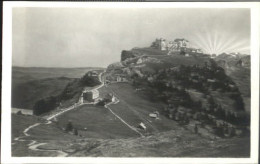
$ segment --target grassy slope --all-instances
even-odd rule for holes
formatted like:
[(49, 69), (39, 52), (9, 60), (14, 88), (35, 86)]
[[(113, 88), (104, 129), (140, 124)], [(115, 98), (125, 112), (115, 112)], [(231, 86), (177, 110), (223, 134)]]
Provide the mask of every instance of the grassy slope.
[[(70, 143), (74, 140), (79, 138), (79, 137), (66, 133), (61, 130), (54, 124), (44, 125), (46, 124), (42, 124), (32, 129), (27, 132), (28, 133), (32, 136), (22, 138), (27, 141), (25, 141), (21, 142), (17, 141), (11, 141), (15, 143), (12, 147), (12, 156), (16, 156), (20, 157), (27, 156), (56, 156), (56, 152), (39, 151), (41, 152), (29, 150), (28, 148), (28, 144), (32, 142), (31, 141), (32, 139), (42, 143), (49, 143), (46, 145), (52, 145), (52, 147), (57, 149), (60, 147), (65, 146), (64, 143)], [(23, 136), (24, 136), (23, 131), (28, 127), (36, 123), (44, 123), (44, 122), (40, 117), (34, 116), (29, 116), (12, 114), (12, 140), (16, 137)], [(49, 146), (47, 149), (51, 148)]]
[[(175, 121), (169, 120), (160, 115), (160, 120), (152, 121), (151, 125), (156, 129), (154, 129), (149, 126), (151, 132), (155, 132), (154, 135), (143, 138), (139, 138), (110, 140), (96, 140), (85, 142), (76, 143), (78, 151), (70, 156), (102, 156), (125, 157), (248, 157), (250, 148), (249, 138), (241, 138), (221, 139), (211, 140), (195, 134), (177, 125)], [(147, 115), (150, 112), (159, 109), (159, 105), (155, 103), (147, 101), (138, 93), (133, 91), (133, 88), (127, 84), (119, 83), (110, 85), (108, 88), (102, 88), (100, 93), (105, 94), (113, 91), (121, 101), (124, 101), (124, 103), (111, 106), (111, 109), (131, 124), (135, 124), (141, 119), (140, 116), (144, 118), (149, 119)], [(132, 107), (137, 113), (133, 112), (130, 108)], [(159, 128), (159, 131), (154, 130)], [(90, 145), (95, 145), (90, 148)]]
[[(81, 135), (88, 138), (119, 138), (138, 137), (138, 136), (135, 132), (131, 130), (118, 119), (111, 113), (110, 114), (109, 110), (101, 106), (85, 105), (84, 105), (75, 110), (70, 111), (58, 117), (58, 125), (61, 127), (65, 128), (69, 120), (71, 121), (74, 127), (76, 127)], [(86, 130), (83, 128), (87, 128)]]
[[(93, 156), (116, 157), (249, 157), (249, 138), (235, 138), (231, 140), (227, 139), (221, 139), (212, 141), (207, 139), (191, 133), (180, 128), (176, 128), (175, 130), (155, 134), (155, 135), (143, 138), (129, 139), (105, 140), (82, 142), (75, 143), (78, 151), (77, 151), (69, 156)], [(90, 150), (90, 145), (92, 146)]]
[(11, 119), (12, 126), (11, 124), (12, 132), (12, 137), (11, 135), (12, 139), (13, 139), (22, 135), (23, 135), (23, 130), (29, 126), (35, 123), (39, 122), (40, 118), (36, 116), (20, 115), (12, 114), (12, 121)]
[(149, 117), (149, 114), (155, 111), (159, 111), (163, 109), (163, 105), (159, 103), (155, 102), (152, 102), (140, 94), (141, 93), (136, 92), (132, 86), (126, 83), (118, 83), (116, 84), (112, 84), (107, 87), (105, 87), (101, 88), (100, 92), (104, 94), (110, 93), (114, 93), (120, 100), (119, 104), (111, 105), (112, 110), (125, 120), (131, 125), (136, 127), (140, 122), (143, 122), (147, 127), (147, 133), (155, 133), (161, 131), (165, 131), (173, 129), (177, 127), (178, 125), (174, 122), (168, 119), (161, 115), (160, 120), (156, 120), (152, 118)]
[[(37, 139), (37, 141), (48, 143), (40, 147), (44, 149), (52, 149), (73, 150), (68, 156), (88, 156), (133, 157), (249, 157), (249, 138), (243, 138), (221, 139), (211, 140), (197, 135), (177, 125), (175, 121), (169, 120), (160, 115), (160, 120), (152, 120), (153, 129), (149, 126), (151, 132), (155, 132), (154, 135), (141, 138), (136, 138), (135, 134), (130, 130), (103, 107), (98, 107), (86, 105), (62, 115), (58, 119), (59, 123), (57, 125), (53, 124), (47, 125), (41, 125), (37, 128), (30, 130), (31, 138)], [(140, 119), (140, 116), (150, 119), (147, 115), (150, 112), (159, 109), (160, 105), (155, 102), (151, 102), (147, 100), (137, 92), (128, 84), (120, 83), (113, 84), (106, 88), (101, 88), (101, 96), (113, 90), (119, 98), (125, 102), (121, 105), (117, 104), (110, 107), (122, 117), (126, 115), (126, 121), (134, 123), (136, 119)], [(24, 148), (23, 142), (13, 146), (13, 154), (17, 156), (55, 156), (55, 153), (41, 152), (33, 152)], [(62, 132), (59, 127), (65, 127), (68, 120), (72, 121), (73, 125), (79, 129), (79, 133), (83, 135), (83, 138), (78, 137)], [(138, 115), (130, 109), (124, 106), (127, 105), (135, 109)], [(17, 129), (20, 121), (25, 121), (21, 118), (16, 127)], [(87, 127), (85, 134), (82, 128)], [(157, 132), (154, 128), (158, 128)]]

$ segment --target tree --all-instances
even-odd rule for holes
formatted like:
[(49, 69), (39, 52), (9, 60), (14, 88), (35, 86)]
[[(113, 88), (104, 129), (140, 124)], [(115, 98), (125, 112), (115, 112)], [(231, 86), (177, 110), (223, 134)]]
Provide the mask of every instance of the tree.
[(92, 87), (100, 84), (100, 82), (96, 76), (91, 76), (87, 73), (80, 79), (80, 83), (84, 86), (88, 86)]
[(15, 114), (20, 115), (22, 115), (23, 114), (21, 110), (20, 110)]
[(183, 55), (184, 57), (185, 53), (183, 50), (180, 52), (180, 55)]
[(74, 135), (78, 135), (78, 131), (75, 127), (73, 131)]
[(37, 101), (34, 106), (33, 109), (33, 114), (35, 115), (39, 115), (43, 113), (44, 113), (44, 111), (46, 108), (46, 104), (45, 99), (40, 99), (42, 100)]
[(71, 121), (69, 121), (66, 126), (65, 131), (68, 132), (72, 131), (73, 130), (73, 126)]
[(33, 108), (33, 114), (35, 115), (39, 115), (50, 111), (55, 109), (58, 105), (57, 100), (57, 98), (53, 96), (51, 96), (40, 100), (36, 102)]
[(160, 47), (158, 39), (156, 39), (153, 43), (152, 41), (151, 47), (158, 49)]

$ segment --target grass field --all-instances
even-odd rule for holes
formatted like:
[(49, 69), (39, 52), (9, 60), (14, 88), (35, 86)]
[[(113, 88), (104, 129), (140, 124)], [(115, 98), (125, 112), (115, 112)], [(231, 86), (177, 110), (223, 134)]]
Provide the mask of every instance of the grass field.
[(76, 147), (75, 153), (68, 155), (71, 156), (82, 157), (86, 156), (113, 157), (241, 157), (249, 157), (250, 148), (249, 143), (249, 138), (240, 138), (226, 139), (210, 140), (189, 132), (179, 127), (175, 129), (170, 131), (157, 133), (154, 135), (142, 138), (122, 139), (91, 140), (85, 141), (81, 141), (75, 142), (74, 147)]
[(139, 135), (130, 129), (125, 125), (118, 119), (107, 109), (101, 106), (85, 105), (73, 110), (68, 112), (58, 117), (58, 126), (65, 128), (69, 120), (72, 122), (73, 126), (74, 127), (78, 129), (80, 135), (81, 135), (87, 138), (119, 138), (138, 137)]
[[(140, 92), (136, 92), (134, 88), (129, 84), (125, 83), (115, 83), (100, 89), (101, 98), (108, 93), (114, 93), (120, 101), (118, 104), (110, 105), (110, 108), (127, 122), (135, 127), (141, 121), (145, 123), (148, 129), (146, 133), (151, 135), (146, 135), (146, 137), (141, 137), (125, 125), (118, 119), (107, 109), (101, 106), (85, 105), (61, 115), (57, 118), (59, 122), (46, 125), (42, 124), (37, 127), (30, 130), (30, 138), (48, 144), (38, 147), (44, 150), (47, 149), (56, 149), (68, 152), (68, 156), (77, 157), (89, 156), (94, 157), (98, 156), (101, 157), (249, 157), (250, 153), (250, 138), (246, 137), (243, 138), (219, 139), (212, 140), (193, 133), (180, 126), (174, 121), (168, 119), (161, 115), (159, 121), (148, 117), (149, 113), (163, 108), (163, 105), (156, 102), (152, 102), (145, 98)], [(27, 148), (27, 142), (19, 142), (11, 147), (13, 156), (56, 156), (55, 152), (40, 151), (32, 151)], [(23, 129), (37, 121), (37, 117), (21, 116), (15, 115), (13, 121), (14, 126), (12, 126), (14, 135), (17, 136), (21, 133)], [(66, 133), (61, 129), (65, 127), (70, 119), (74, 127), (78, 129), (80, 136), (77, 136)]]
[(13, 141), (13, 139), (22, 135), (23, 135), (23, 130), (27, 128), (29, 126), (35, 123), (39, 122), (40, 118), (35, 116), (24, 115), (20, 115), (12, 114), (12, 120), (11, 124), (12, 122), (11, 128), (12, 126), (12, 136), (11, 134), (12, 139)]
[[(150, 100), (145, 99), (136, 92), (132, 86), (126, 83), (118, 83), (116, 84), (112, 84), (106, 87), (100, 88), (100, 96), (103, 97), (110, 93), (114, 93), (118, 99), (119, 98), (120, 102), (109, 106), (112, 110), (114, 112), (130, 125), (133, 127), (137, 128), (138, 124), (142, 122), (146, 125), (147, 129), (146, 131), (139, 129), (140, 132), (147, 135), (158, 132), (171, 130), (176, 128), (178, 126), (176, 122), (168, 119), (161, 115), (159, 120), (149, 117), (149, 114), (155, 111), (159, 111), (163, 109), (163, 105), (156, 103), (148, 101)], [(119, 138), (138, 137), (139, 135), (133, 131), (118, 119), (107, 109), (101, 106), (85, 105), (80, 107), (75, 110), (70, 111), (58, 117), (58, 125), (64, 128), (68, 122), (70, 120), (74, 126), (79, 130), (79, 134), (85, 137), (90, 138)]]
[(160, 115), (159, 119), (157, 120), (153, 118), (149, 117), (149, 114), (156, 111), (161, 112), (159, 111), (163, 110), (164, 105), (157, 102), (152, 102), (148, 99), (147, 99), (140, 93), (135, 91), (135, 87), (134, 89), (130, 84), (126, 83), (116, 83), (107, 86), (100, 89), (100, 92), (103, 94), (112, 93), (116, 94), (114, 95), (119, 98), (120, 102), (117, 104), (111, 105), (111, 109), (130, 124), (133, 126), (137, 127), (137, 125), (141, 122), (142, 122), (146, 125), (147, 129), (146, 133), (150, 134), (151, 133), (155, 133), (174, 129), (178, 126), (176, 122), (173, 121), (168, 119), (164, 116)]

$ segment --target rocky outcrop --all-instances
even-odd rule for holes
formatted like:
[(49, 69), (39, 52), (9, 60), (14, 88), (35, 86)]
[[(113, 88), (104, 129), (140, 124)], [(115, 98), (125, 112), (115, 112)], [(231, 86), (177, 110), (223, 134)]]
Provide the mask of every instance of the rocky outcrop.
[(136, 57), (132, 51), (128, 51), (124, 50), (121, 52), (121, 62), (124, 61), (129, 58), (133, 58)]

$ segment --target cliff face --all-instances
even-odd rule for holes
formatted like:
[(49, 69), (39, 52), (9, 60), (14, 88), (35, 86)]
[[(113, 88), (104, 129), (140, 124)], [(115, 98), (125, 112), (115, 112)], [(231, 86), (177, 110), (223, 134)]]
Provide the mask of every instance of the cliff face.
[(133, 58), (136, 57), (132, 51), (128, 51), (124, 50), (121, 52), (121, 62), (124, 61), (129, 58)]

